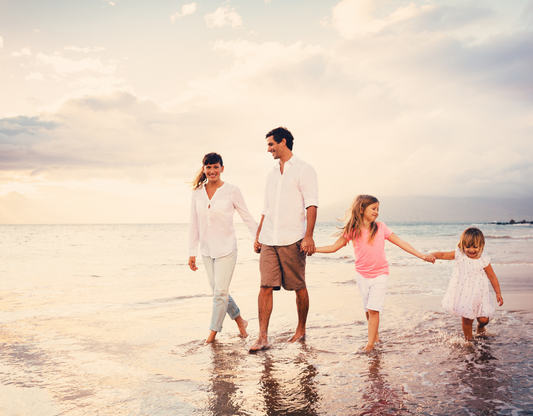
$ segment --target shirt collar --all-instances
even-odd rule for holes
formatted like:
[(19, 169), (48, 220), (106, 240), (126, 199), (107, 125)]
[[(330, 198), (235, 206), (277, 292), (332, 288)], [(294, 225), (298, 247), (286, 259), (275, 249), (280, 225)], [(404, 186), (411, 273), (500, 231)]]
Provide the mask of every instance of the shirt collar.
[[(285, 163), (285, 167), (287, 167), (287, 165), (293, 166), (299, 159), (293, 154), (291, 158), (287, 161)], [(276, 169), (279, 171), (281, 171), (280, 163), (278, 160), (278, 163), (276, 165)]]

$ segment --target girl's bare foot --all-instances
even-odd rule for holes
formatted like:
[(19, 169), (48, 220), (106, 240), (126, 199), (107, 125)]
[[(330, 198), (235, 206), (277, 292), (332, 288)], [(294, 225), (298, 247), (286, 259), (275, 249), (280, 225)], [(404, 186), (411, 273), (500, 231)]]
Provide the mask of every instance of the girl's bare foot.
[(374, 349), (374, 345), (367, 344), (363, 349), (363, 351), (368, 352), (373, 350)]

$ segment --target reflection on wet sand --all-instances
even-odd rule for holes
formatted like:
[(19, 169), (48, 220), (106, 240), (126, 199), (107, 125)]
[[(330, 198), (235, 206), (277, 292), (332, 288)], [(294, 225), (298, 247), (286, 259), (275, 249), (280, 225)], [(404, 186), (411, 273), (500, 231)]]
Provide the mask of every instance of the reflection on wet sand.
[(387, 374), (383, 373), (381, 360), (382, 353), (375, 350), (368, 355), (368, 372), (364, 373), (362, 381), (364, 386), (361, 403), (353, 407), (356, 415), (398, 415), (410, 413), (403, 406), (403, 399), (399, 396), (386, 378)]
[(302, 341), (302, 349), (293, 359), (280, 361), (279, 358), (273, 358), (270, 352), (266, 352), (263, 356), (263, 369), (260, 380), (260, 389), (264, 402), (264, 414), (269, 415), (294, 415), (311, 416), (318, 415), (317, 408), (320, 402), (320, 396), (317, 390), (315, 379), (318, 373), (316, 367), (308, 362), (307, 358), (309, 354), (305, 347), (305, 341)]
[(238, 415), (244, 415), (248, 413), (242, 411), (242, 397), (238, 397), (240, 392), (238, 387), (239, 383), (237, 379), (237, 375), (241, 366), (242, 354), (237, 354), (233, 353), (225, 346), (215, 341), (209, 348), (212, 348), (212, 362), (209, 391), (211, 393), (208, 399), (208, 403), (207, 407), (213, 416)]
[[(490, 343), (483, 341), (461, 348), (457, 359), (459, 367), (455, 373), (453, 381), (449, 386), (449, 390), (450, 396), (456, 398), (456, 403), (461, 405), (466, 413), (474, 411), (478, 414), (496, 414), (501, 407), (501, 403), (509, 401), (509, 396), (506, 392), (506, 384), (501, 376), (503, 369), (498, 370), (498, 362), (492, 353)], [(469, 352), (464, 351), (465, 347)]]

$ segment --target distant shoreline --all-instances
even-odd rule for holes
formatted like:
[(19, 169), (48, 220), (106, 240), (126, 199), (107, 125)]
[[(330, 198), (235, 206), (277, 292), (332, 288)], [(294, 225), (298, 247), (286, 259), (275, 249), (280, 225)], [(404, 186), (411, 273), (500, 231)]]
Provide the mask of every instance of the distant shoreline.
[(498, 222), (494, 221), (489, 223), (490, 224), (500, 225), (504, 225), (527, 224), (533, 224), (533, 221), (528, 221), (524, 220), (517, 222), (512, 219), (508, 222)]

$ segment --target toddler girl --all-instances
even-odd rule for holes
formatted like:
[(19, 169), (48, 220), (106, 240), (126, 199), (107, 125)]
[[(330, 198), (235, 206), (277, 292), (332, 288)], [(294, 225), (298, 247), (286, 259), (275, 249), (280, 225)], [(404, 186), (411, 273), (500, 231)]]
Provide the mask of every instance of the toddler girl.
[(434, 262), (435, 258), (431, 255), (423, 255), (398, 237), (382, 222), (376, 222), (379, 212), (379, 200), (371, 195), (358, 195), (354, 201), (351, 207), (346, 213), (344, 220), (345, 224), (339, 233), (340, 237), (333, 245), (316, 248), (317, 253), (331, 253), (337, 251), (351, 241), (354, 247), (356, 276), (357, 283), (362, 297), (363, 305), (368, 323), (368, 342), (363, 350), (368, 351), (373, 349), (375, 343), (379, 341), (379, 315), (383, 310), (384, 299), (386, 294), (389, 268), (384, 249), (386, 239), (409, 253), (429, 262)]
[(466, 340), (473, 341), (473, 322), (476, 317), (478, 322), (477, 335), (484, 335), (485, 327), (494, 313), (495, 308), (490, 295), (489, 280), (495, 292), (498, 305), (503, 305), (499, 282), (490, 263), (490, 257), (482, 251), (485, 244), (483, 233), (477, 228), (472, 227), (465, 230), (461, 235), (457, 248), (453, 251), (432, 253), (436, 259), (449, 260), (455, 260), (455, 267), (446, 293), (442, 303), (443, 309), (454, 315), (462, 317), (462, 328)]

